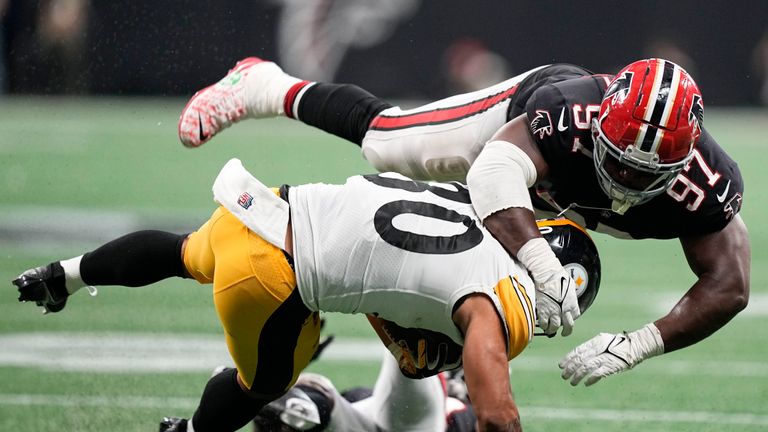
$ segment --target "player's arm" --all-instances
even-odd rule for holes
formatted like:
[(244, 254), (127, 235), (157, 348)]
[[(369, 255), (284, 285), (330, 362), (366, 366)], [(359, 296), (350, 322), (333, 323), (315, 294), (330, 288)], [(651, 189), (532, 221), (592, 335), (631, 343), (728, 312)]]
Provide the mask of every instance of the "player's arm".
[(475, 294), (467, 297), (453, 315), (453, 320), (464, 334), (463, 365), (467, 387), (478, 421), (478, 431), (522, 431), (518, 411), (511, 392), (505, 338), (501, 320), (491, 300), (484, 295)]
[(747, 305), (749, 292), (750, 249), (746, 227), (738, 214), (726, 227), (715, 233), (680, 239), (690, 267), (699, 279), (666, 316), (634, 332), (613, 335), (602, 333), (571, 351), (560, 363), (563, 379), (569, 379), (572, 385), (576, 385), (585, 378), (585, 385), (592, 385), (604, 377), (630, 369), (646, 359), (664, 353), (687, 347), (707, 337), (723, 326)]
[(663, 339), (665, 352), (677, 350), (696, 343), (712, 334), (723, 326), (748, 305), (749, 291), (751, 251), (746, 227), (739, 214), (726, 227), (717, 232), (701, 236), (682, 238), (681, 243), (690, 267), (698, 279), (691, 288), (666, 316), (655, 322)]
[(475, 160), (467, 175), (467, 182), (473, 206), (486, 227), (503, 246), (511, 256), (515, 257), (530, 271), (540, 295), (536, 305), (539, 326), (548, 334), (554, 335), (559, 327), (563, 326), (562, 334), (566, 336), (572, 332), (573, 322), (580, 314), (575, 289), (575, 285), (538, 231), (528, 190), (539, 178), (543, 178), (548, 173), (548, 166), (534, 142), (528, 124), (527, 116), (523, 114), (506, 124), (494, 135)]
[[(535, 222), (533, 209), (527, 189), (534, 184), (537, 179), (545, 177), (548, 171), (548, 166), (534, 143), (528, 127), (526, 115), (522, 114), (497, 130), (489, 142), (490, 146), (482, 151), (468, 173), (467, 180), (473, 203), (484, 224), (504, 247), (511, 256), (516, 256), (522, 246), (529, 240), (542, 237)], [(503, 187), (494, 181), (496, 176), (505, 176), (498, 179), (504, 180)], [(486, 176), (483, 167), (491, 169), (492, 176)], [(484, 167), (483, 164), (495, 164), (489, 167)]]

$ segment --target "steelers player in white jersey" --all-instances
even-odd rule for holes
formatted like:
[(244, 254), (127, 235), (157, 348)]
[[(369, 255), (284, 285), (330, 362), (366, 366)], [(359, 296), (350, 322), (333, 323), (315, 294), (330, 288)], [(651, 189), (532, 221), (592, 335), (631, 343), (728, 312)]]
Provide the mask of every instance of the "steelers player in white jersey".
[[(353, 176), (343, 185), (313, 184), (269, 190), (245, 170), (237, 158), (226, 163), (213, 185), (214, 198), (220, 205), (206, 223), (188, 236), (148, 230), (126, 235), (83, 255), (29, 270), (13, 281), (20, 293), (19, 301), (33, 301), (52, 313), (64, 309), (68, 296), (85, 286), (111, 285), (143, 286), (171, 276), (195, 278), (199, 283), (212, 284), (214, 302), (235, 368), (211, 377), (192, 419), (168, 418), (161, 423), (161, 431), (234, 431), (251, 421), (264, 405), (284, 394), (295, 382), (319, 345), (320, 311), (365, 314), (397, 362), (403, 375), (421, 379), (463, 365), (468, 389), (477, 417), (479, 430), (521, 430), (519, 415), (509, 385), (508, 362), (524, 349), (534, 334), (535, 291), (529, 275), (480, 224), (465, 187), (458, 183), (442, 184), (419, 183), (397, 174)], [(417, 430), (434, 430), (429, 425)]]

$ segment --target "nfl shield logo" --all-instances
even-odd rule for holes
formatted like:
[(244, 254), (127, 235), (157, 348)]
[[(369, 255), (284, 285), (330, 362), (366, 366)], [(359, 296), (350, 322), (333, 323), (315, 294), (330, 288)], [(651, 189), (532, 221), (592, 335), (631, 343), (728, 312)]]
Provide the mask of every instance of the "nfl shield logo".
[(248, 192), (243, 192), (238, 198), (238, 199), (237, 203), (242, 207), (247, 210), (252, 204), (253, 198)]

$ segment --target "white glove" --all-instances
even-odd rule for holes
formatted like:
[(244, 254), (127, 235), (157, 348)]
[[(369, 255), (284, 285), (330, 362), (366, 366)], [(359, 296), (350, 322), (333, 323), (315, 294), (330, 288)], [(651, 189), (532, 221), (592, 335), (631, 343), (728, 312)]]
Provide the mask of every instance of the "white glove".
[(585, 385), (589, 386), (597, 382), (604, 377), (616, 374), (632, 368), (646, 359), (664, 353), (664, 344), (659, 332), (654, 324), (650, 323), (635, 332), (615, 334), (601, 333), (575, 348), (559, 363), (559, 367), (563, 370), (561, 375), (563, 379), (570, 380), (571, 385), (575, 386), (586, 377)]
[(576, 290), (576, 285), (569, 273), (564, 269), (544, 238), (536, 238), (528, 241), (518, 252), (517, 256), (519, 260), (530, 272), (533, 278), (537, 292), (536, 309), (539, 327), (549, 336), (554, 336), (562, 325), (562, 336), (567, 336), (572, 333), (574, 321), (580, 316), (580, 312)]

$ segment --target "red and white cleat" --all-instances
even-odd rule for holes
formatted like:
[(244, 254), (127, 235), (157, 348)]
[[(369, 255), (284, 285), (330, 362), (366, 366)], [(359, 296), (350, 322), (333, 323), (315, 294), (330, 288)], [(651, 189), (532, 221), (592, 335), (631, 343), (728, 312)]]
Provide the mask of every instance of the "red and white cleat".
[(300, 80), (285, 74), (277, 64), (254, 57), (250, 57), (240, 61), (220, 81), (197, 92), (187, 104), (181, 114), (178, 125), (178, 134), (183, 145), (192, 148), (202, 145), (224, 129), (245, 118), (260, 118), (276, 116), (283, 113), (283, 100), (288, 89)]

